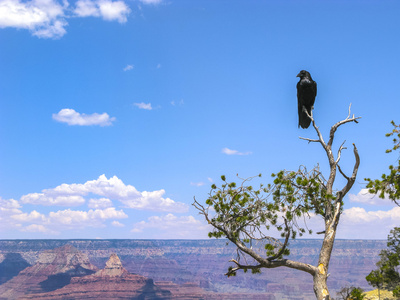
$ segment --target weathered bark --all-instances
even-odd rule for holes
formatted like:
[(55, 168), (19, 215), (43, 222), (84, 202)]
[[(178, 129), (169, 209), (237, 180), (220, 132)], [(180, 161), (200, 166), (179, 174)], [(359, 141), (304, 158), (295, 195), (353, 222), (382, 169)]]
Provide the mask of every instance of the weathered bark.
[(330, 170), (330, 175), (327, 184), (327, 195), (333, 195), (333, 185), (335, 181), (337, 168), (347, 181), (346, 185), (336, 195), (336, 199), (333, 199), (325, 204), (325, 229), (323, 242), (321, 247), (317, 270), (313, 277), (314, 286), (314, 292), (318, 300), (327, 300), (331, 299), (327, 285), (328, 272), (330, 259), (334, 244), (336, 234), (337, 226), (339, 222), (343, 200), (344, 197), (354, 184), (358, 170), (360, 160), (356, 146), (353, 144), (354, 149), (355, 163), (351, 178), (345, 175), (340, 168), (339, 163), (341, 155), (341, 151), (344, 149), (343, 144), (339, 147), (337, 158), (335, 159), (332, 152), (332, 145), (334, 137), (334, 134), (339, 126), (349, 122), (357, 122), (357, 118), (354, 117), (350, 118), (350, 106), (349, 109), (349, 116), (344, 120), (339, 122), (332, 126), (328, 143), (325, 143), (319, 130), (311, 114), (310, 117), (314, 127), (317, 132), (319, 139), (317, 140), (313, 140), (302, 138), (311, 142), (320, 142), (325, 151), (329, 160)]
[[(306, 272), (312, 275), (314, 292), (318, 300), (327, 300), (331, 299), (327, 285), (329, 264), (336, 234), (337, 227), (340, 218), (344, 197), (354, 184), (358, 170), (360, 160), (356, 146), (353, 143), (353, 150), (355, 158), (355, 162), (351, 176), (346, 176), (339, 165), (342, 150), (345, 149), (342, 143), (338, 150), (336, 159), (332, 152), (332, 146), (335, 132), (340, 126), (349, 122), (353, 122), (358, 123), (359, 117), (350, 117), (350, 106), (348, 118), (333, 125), (330, 131), (329, 139), (326, 144), (323, 139), (322, 135), (315, 123), (313, 116), (306, 111), (312, 122), (313, 126), (317, 133), (319, 139), (299, 138), (312, 142), (316, 142), (321, 144), (327, 155), (330, 167), (330, 172), (328, 180), (326, 182), (326, 199), (320, 201), (314, 204), (317, 211), (323, 210), (317, 214), (323, 215), (325, 224), (324, 236), (317, 266), (281, 258), (287, 245), (291, 230), (285, 218), (285, 226), (286, 238), (280, 250), (275, 255), (265, 258), (259, 252), (255, 251), (240, 240), (237, 235), (230, 227), (226, 227), (224, 222), (216, 223), (208, 216), (208, 210), (195, 200), (194, 205), (206, 219), (208, 223), (215, 227), (215, 228), (237, 246), (238, 252), (251, 257), (256, 261), (256, 265), (242, 264), (238, 261), (233, 259), (231, 260), (236, 266), (230, 269), (226, 275), (234, 275), (239, 270), (245, 270), (250, 269), (256, 271), (262, 268), (267, 268), (286, 267)], [(333, 185), (336, 179), (337, 169), (347, 181), (346, 185), (334, 195)]]

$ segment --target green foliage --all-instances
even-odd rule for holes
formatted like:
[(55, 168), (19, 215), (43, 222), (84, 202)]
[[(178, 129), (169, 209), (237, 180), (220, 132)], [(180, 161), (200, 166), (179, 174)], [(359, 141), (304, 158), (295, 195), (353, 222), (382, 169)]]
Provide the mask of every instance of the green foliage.
[(393, 289), (392, 293), (394, 294), (392, 295), (398, 298), (400, 298), (400, 286), (397, 286), (395, 289)]
[[(370, 285), (379, 288), (384, 287), (388, 289), (393, 290), (393, 294), (398, 297), (400, 296), (400, 275), (398, 271), (400, 263), (400, 227), (395, 227), (390, 233), (388, 237), (387, 249), (381, 251), (380, 255), (380, 259), (377, 264), (378, 269), (372, 271), (366, 278)], [(389, 166), (389, 174), (384, 174), (381, 176), (381, 180), (371, 180), (370, 178), (366, 178), (368, 188), (370, 193), (378, 194), (380, 198), (385, 198), (387, 196), (398, 205), (400, 206), (399, 199), (400, 201), (400, 161), (398, 158), (398, 166), (396, 167), (392, 165)], [(389, 137), (393, 136), (394, 147), (385, 151), (388, 153), (400, 149), (400, 125), (396, 125), (392, 120), (393, 130), (385, 135)]]
[(365, 298), (365, 295), (362, 294), (364, 293), (363, 289), (355, 287), (356, 288), (353, 288), (350, 294), (350, 295), (349, 299), (354, 300), (361, 300)]
[[(265, 252), (269, 257), (277, 255), (281, 249), (282, 244), (267, 236), (266, 232), (274, 227), (281, 233), (281, 237), (285, 238), (289, 235), (293, 239), (307, 232), (311, 234), (311, 230), (304, 228), (297, 223), (297, 219), (302, 218), (312, 212), (324, 216), (325, 204), (335, 198), (331, 195), (327, 195), (325, 181), (319, 171), (318, 167), (314, 168), (311, 172), (307, 172), (303, 166), (297, 172), (284, 170), (272, 175), (273, 183), (265, 185), (261, 184), (255, 187), (249, 183), (256, 177), (262, 177), (260, 175), (243, 180), (239, 187), (235, 182), (228, 182), (225, 175), (221, 176), (222, 183), (220, 187), (213, 184), (206, 203), (216, 213), (209, 221), (215, 230), (209, 233), (209, 237), (220, 238), (225, 237), (234, 242), (246, 244), (250, 247), (253, 240), (258, 239), (265, 239)], [(289, 249), (285, 248), (276, 258), (280, 258), (284, 255), (289, 255)], [(256, 272), (256, 268), (251, 271)]]
[(340, 290), (337, 294), (339, 298), (337, 299), (346, 300), (361, 300), (365, 298), (364, 292), (362, 288), (351, 286), (349, 287), (345, 287)]
[(379, 271), (381, 270), (374, 270), (370, 272), (366, 277), (367, 282), (372, 286), (376, 288), (381, 289), (383, 285), (384, 280), (381, 272)]
[[(374, 194), (378, 194), (380, 198), (384, 198), (386, 194), (390, 199), (400, 206), (400, 203), (396, 202), (400, 199), (400, 160), (398, 160), (398, 166), (389, 165), (389, 174), (384, 174), (381, 176), (381, 180), (377, 179), (373, 180), (369, 178), (364, 178), (367, 182), (367, 187), (370, 193)], [(391, 123), (394, 127), (393, 131), (385, 135), (388, 137), (394, 136), (393, 141), (394, 145), (392, 149), (385, 150), (389, 153), (400, 148), (400, 125), (396, 125), (393, 120)]]
[(383, 288), (391, 290), (395, 293), (400, 296), (400, 275), (398, 271), (398, 268), (400, 264), (400, 227), (396, 227), (390, 231), (390, 235), (388, 237), (387, 249), (382, 250), (379, 255), (380, 259), (377, 263), (378, 270), (372, 270), (366, 278), (369, 284), (379, 289)]

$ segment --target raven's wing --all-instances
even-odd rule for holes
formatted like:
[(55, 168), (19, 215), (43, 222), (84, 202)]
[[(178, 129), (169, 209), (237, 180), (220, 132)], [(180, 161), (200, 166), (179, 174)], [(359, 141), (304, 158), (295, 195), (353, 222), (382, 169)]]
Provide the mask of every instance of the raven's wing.
[(298, 127), (306, 128), (308, 127), (306, 123), (307, 123), (306, 119), (308, 119), (307, 115), (303, 112), (303, 107), (305, 104), (304, 94), (300, 82), (300, 80), (297, 84), (297, 89), (298, 107), (298, 121), (299, 119)]
[(311, 120), (308, 116), (306, 112), (302, 111), (304, 106), (307, 111), (310, 116), (311, 115), (311, 111), (315, 101), (317, 90), (316, 82), (311, 80), (306, 81), (300, 80), (297, 84), (298, 109), (299, 125), (304, 129), (309, 127)]

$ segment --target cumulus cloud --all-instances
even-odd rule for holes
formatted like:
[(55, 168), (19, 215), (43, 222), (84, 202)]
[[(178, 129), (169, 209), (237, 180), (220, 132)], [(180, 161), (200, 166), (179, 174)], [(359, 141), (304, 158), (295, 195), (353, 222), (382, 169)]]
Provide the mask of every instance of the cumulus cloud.
[(57, 231), (52, 230), (47, 227), (43, 225), (33, 224), (32, 224), (25, 227), (21, 228), (21, 231), (25, 232), (40, 233), (53, 234), (51, 235), (59, 234), (59, 232)]
[(81, 196), (77, 195), (61, 195), (53, 194), (55, 195), (44, 193), (32, 193), (22, 196), (20, 200), (22, 203), (27, 204), (27, 203), (35, 205), (56, 206), (77, 206), (81, 205), (85, 203), (85, 199)]
[(138, 107), (140, 109), (148, 110), (152, 110), (153, 109), (151, 103), (146, 103), (143, 102), (139, 103), (134, 103), (134, 105)]
[(30, 30), (33, 35), (44, 38), (61, 38), (66, 32), (65, 27), (67, 24), (64, 13), (67, 5), (66, 1), (64, 6), (56, 1), (50, 0), (35, 0), (24, 2), (17, 0), (0, 0), (0, 28), (5, 28), (10, 27)]
[(76, 7), (74, 11), (77, 16), (82, 17), (87, 17), (91, 16), (98, 17), (100, 16), (100, 12), (98, 6), (96, 2), (88, 0), (80, 0), (76, 2)]
[(339, 238), (371, 239), (385, 239), (391, 229), (400, 223), (400, 207), (395, 207), (387, 211), (380, 210), (376, 211), (368, 211), (363, 208), (357, 207), (352, 207), (344, 210), (339, 224), (338, 233)]
[(223, 153), (229, 155), (248, 155), (252, 153), (250, 152), (240, 152), (237, 150), (232, 150), (228, 148), (224, 148), (220, 151)]
[[(136, 233), (141, 233), (148, 229), (156, 229), (157, 235), (151, 237), (153, 238), (157, 238), (161, 237), (166, 238), (206, 238), (208, 233), (208, 232), (212, 230), (211, 226), (201, 221), (197, 220), (192, 216), (184, 216), (178, 217), (172, 214), (168, 214), (164, 216), (153, 216), (149, 217), (147, 221), (142, 221), (135, 224), (131, 232)], [(157, 232), (161, 231), (161, 233)]]
[(102, 210), (98, 209), (86, 211), (75, 211), (70, 209), (54, 212), (50, 212), (48, 218), (50, 223), (56, 226), (59, 225), (66, 226), (70, 228), (73, 227), (78, 228), (83, 226), (92, 227), (103, 227), (103, 221), (109, 219), (119, 219), (129, 217), (121, 210), (117, 211), (114, 207), (110, 207)]
[(110, 21), (118, 21), (119, 23), (123, 23), (127, 22), (127, 17), (131, 11), (129, 7), (122, 1), (117, 1), (101, 0), (97, 1), (85, 0), (77, 0), (74, 12), (78, 17), (100, 17), (105, 20)]
[(76, 205), (80, 205), (85, 202), (84, 195), (93, 194), (102, 197), (101, 199), (92, 199), (88, 201), (91, 208), (104, 207), (111, 204), (111, 200), (116, 200), (121, 202), (128, 208), (157, 211), (178, 212), (185, 212), (189, 209), (186, 204), (177, 202), (169, 198), (164, 197), (165, 191), (164, 189), (153, 191), (145, 191), (141, 192), (131, 185), (125, 185), (116, 175), (108, 179), (103, 173), (98, 179), (89, 181), (83, 184), (62, 184), (52, 189), (46, 189), (39, 193), (33, 193), (25, 195), (21, 197), (21, 202), (26, 203), (40, 205), (64, 205), (69, 206)]
[(94, 209), (101, 208), (107, 208), (112, 206), (112, 202), (110, 199), (106, 198), (102, 198), (98, 199), (90, 199), (88, 205), (89, 208), (96, 208)]
[(105, 20), (110, 21), (116, 21), (120, 23), (125, 23), (131, 11), (129, 7), (122, 1), (98, 0), (99, 1), (81, 0), (76, 1), (76, 7), (72, 10), (68, 8), (69, 4), (66, 0), (33, 0), (24, 2), (19, 0), (0, 0), (0, 28), (5, 28), (9, 27), (21, 29), (26, 29), (32, 32), (32, 34), (41, 38), (60, 38), (67, 33), (65, 28), (69, 25), (66, 20), (72, 16), (81, 17), (100, 17)]
[(78, 113), (74, 109), (70, 109), (66, 108), (61, 110), (57, 114), (53, 114), (52, 117), (54, 120), (62, 123), (66, 123), (69, 125), (90, 126), (93, 125), (104, 126), (108, 126), (112, 125), (112, 123), (117, 118), (113, 117), (112, 118), (106, 113), (101, 114), (95, 113), (89, 115)]
[(367, 189), (361, 189), (359, 193), (357, 195), (353, 194), (349, 194), (349, 198), (350, 202), (360, 203), (372, 205), (391, 205), (395, 206), (395, 204), (388, 198), (381, 199), (378, 195), (370, 194)]
[(45, 215), (40, 213), (35, 210), (29, 213), (21, 213), (13, 215), (10, 217), (22, 223), (29, 222), (38, 222), (36, 221), (46, 222), (46, 218)]

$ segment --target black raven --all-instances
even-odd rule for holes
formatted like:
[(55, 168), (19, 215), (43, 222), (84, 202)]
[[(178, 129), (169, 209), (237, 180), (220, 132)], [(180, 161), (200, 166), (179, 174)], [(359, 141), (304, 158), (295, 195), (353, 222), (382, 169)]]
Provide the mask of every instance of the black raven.
[(298, 111), (299, 121), (299, 125), (297, 126), (304, 128), (308, 128), (311, 122), (311, 120), (303, 110), (303, 106), (307, 111), (310, 116), (313, 108), (314, 103), (317, 92), (317, 85), (315, 81), (313, 81), (309, 72), (302, 69), (296, 77), (300, 77), (300, 81), (297, 84)]

